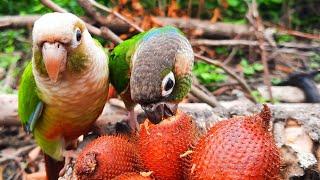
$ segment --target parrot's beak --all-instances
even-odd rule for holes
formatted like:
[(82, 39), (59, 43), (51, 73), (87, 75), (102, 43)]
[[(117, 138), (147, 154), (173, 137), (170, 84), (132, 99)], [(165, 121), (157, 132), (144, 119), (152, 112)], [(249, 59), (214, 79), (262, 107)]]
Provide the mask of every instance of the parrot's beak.
[(156, 124), (160, 123), (163, 119), (173, 116), (176, 114), (178, 105), (177, 103), (162, 102), (158, 103), (145, 105), (142, 105), (142, 109), (144, 110), (147, 117), (151, 123)]
[(57, 42), (52, 43), (46, 42), (45, 42), (42, 47), (42, 51), (43, 59), (45, 66), (46, 69), (49, 77), (52, 82), (57, 82), (58, 76), (60, 72), (61, 71), (65, 68), (66, 64), (67, 52), (66, 48), (61, 43)]

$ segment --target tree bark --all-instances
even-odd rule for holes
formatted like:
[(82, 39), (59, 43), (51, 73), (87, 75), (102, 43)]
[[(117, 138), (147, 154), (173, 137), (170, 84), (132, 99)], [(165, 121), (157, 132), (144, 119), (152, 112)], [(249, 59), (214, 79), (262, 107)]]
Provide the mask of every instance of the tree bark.
[[(210, 21), (194, 19), (185, 20), (176, 18), (160, 17), (153, 17), (152, 19), (157, 23), (163, 25), (172, 25), (182, 29), (191, 30), (196, 30), (200, 32), (200, 36), (209, 38), (216, 37), (233, 37), (237, 35), (244, 36), (242, 37), (249, 36), (253, 31), (246, 25), (238, 25), (226, 23), (218, 22), (213, 24)], [(0, 17), (0, 29), (9, 28), (19, 28), (31, 25), (41, 16), (39, 15), (27, 15), (25, 16), (6, 16)], [(105, 25), (113, 31), (118, 34), (125, 33), (129, 31), (130, 25), (124, 22), (119, 19), (116, 19), (113, 15), (105, 16), (105, 20), (101, 21), (101, 17), (99, 18), (101, 25)], [(138, 22), (142, 20), (138, 19), (135, 21)]]

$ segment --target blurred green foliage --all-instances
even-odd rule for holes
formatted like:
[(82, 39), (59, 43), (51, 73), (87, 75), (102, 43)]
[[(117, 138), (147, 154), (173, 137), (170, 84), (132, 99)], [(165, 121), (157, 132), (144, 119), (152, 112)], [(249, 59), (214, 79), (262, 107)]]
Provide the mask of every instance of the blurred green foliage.
[(250, 77), (259, 72), (262, 72), (264, 67), (263, 66), (262, 64), (257, 62), (250, 64), (249, 63), (247, 59), (243, 58), (242, 59), (240, 63), (241, 68), (242, 67), (243, 72), (246, 77)]
[(227, 75), (225, 74), (223, 70), (215, 66), (206, 64), (207, 63), (201, 62), (196, 62), (193, 71), (194, 75), (199, 79), (201, 83), (207, 85), (212, 83), (216, 83), (223, 82), (227, 79)]
[(264, 98), (259, 92), (260, 91), (254, 90), (251, 92), (252, 97), (254, 98), (256, 102), (260, 103), (264, 103), (268, 102), (268, 99)]

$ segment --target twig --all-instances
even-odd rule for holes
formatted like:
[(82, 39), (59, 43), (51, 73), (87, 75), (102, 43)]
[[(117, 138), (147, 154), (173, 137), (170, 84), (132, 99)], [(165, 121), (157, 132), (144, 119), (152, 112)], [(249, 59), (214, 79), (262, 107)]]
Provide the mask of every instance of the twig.
[(13, 159), (14, 160), (19, 156), (30, 151), (31, 150), (35, 147), (37, 146), (34, 144), (30, 144), (32, 145), (29, 145), (22, 147), (18, 149), (14, 153), (10, 154), (4, 154), (0, 153), (0, 163), (4, 162), (5, 161)]
[(26, 16), (4, 16), (0, 17), (0, 28), (8, 28), (8, 27), (12, 28), (29, 26), (33, 25), (34, 21), (35, 21), (41, 16), (39, 15), (28, 15)]
[(257, 4), (255, 0), (253, 0), (251, 4), (249, 4), (249, 8), (247, 16), (247, 18), (253, 26), (255, 30), (255, 34), (257, 38), (259, 43), (259, 47), (261, 50), (261, 58), (264, 68), (264, 84), (267, 85), (268, 89), (269, 95), (271, 102), (274, 102), (273, 95), (272, 97), (271, 83), (269, 70), (267, 60), (267, 53), (264, 44), (265, 44), (264, 35), (264, 25), (263, 27), (262, 21), (259, 15)]
[[(115, 38), (118, 37), (117, 35), (113, 33), (110, 29), (104, 33), (98, 28), (95, 27), (88, 23), (86, 23), (86, 25), (88, 29), (91, 33), (95, 35), (105, 37), (103, 38), (109, 39), (114, 43), (118, 44), (123, 41), (119, 38)], [(41, 3), (53, 10), (58, 12), (62, 12), (64, 13), (68, 12), (68, 11), (62, 8), (50, 0), (41, 0)], [(105, 28), (109, 29), (106, 27), (105, 27)]]
[(201, 45), (218, 46), (225, 46), (223, 45), (232, 46), (244, 45), (249, 46), (257, 46), (259, 45), (258, 41), (244, 40), (239, 39), (237, 40), (219, 40), (201, 39), (195, 39), (197, 40), (192, 40), (191, 43), (193, 45)]
[(232, 60), (236, 54), (239, 48), (237, 47), (233, 47), (230, 54), (229, 55), (223, 62), (223, 65), (227, 65), (231, 60), (232, 62)]
[(41, 0), (41, 3), (44, 5), (57, 12), (60, 12), (67, 13), (68, 11), (64, 9), (50, 0)]
[(196, 98), (200, 99), (201, 100), (209, 105), (213, 107), (219, 107), (223, 108), (223, 106), (218, 102), (216, 98), (207, 88), (200, 84), (196, 77), (194, 76), (192, 76), (192, 85), (190, 93)]
[(305, 38), (310, 39), (316, 40), (320, 40), (320, 34), (311, 34), (298, 31), (294, 30), (288, 29), (279, 25), (276, 25), (270, 22), (264, 22), (265, 25), (268, 26), (276, 28), (278, 31), (283, 33), (291, 35)]
[(15, 77), (14, 79), (13, 74), (16, 68), (17, 62), (14, 62), (10, 64), (7, 74), (4, 80), (4, 87), (12, 88), (13, 85), (15, 81)]
[(204, 102), (213, 107), (222, 107), (219, 102), (218, 102), (214, 96), (210, 96), (197, 87), (193, 85), (191, 87), (190, 93), (194, 96), (199, 99), (203, 102)]
[(135, 24), (133, 23), (129, 20), (117, 12), (116, 12), (109, 8), (93, 0), (88, 0), (88, 2), (89, 2), (94, 6), (105, 11), (109, 13), (111, 13), (120, 19), (127, 23), (138, 31), (141, 32), (145, 31), (144, 30)]
[(192, 9), (192, 0), (188, 0), (188, 6), (187, 11), (188, 17), (191, 17)]
[(88, 0), (77, 0), (78, 4), (84, 9), (86, 14), (94, 18), (94, 20), (95, 20), (100, 24), (104, 26), (106, 26), (110, 23), (108, 19), (99, 12), (96, 9)]
[(101, 32), (101, 36), (106, 37), (109, 39), (113, 39), (114, 40), (113, 42), (117, 44), (121, 43), (123, 40), (119, 38), (120, 37), (115, 34), (108, 28), (104, 26), (100, 28)]
[(219, 67), (225, 71), (227, 73), (233, 78), (238, 81), (240, 85), (249, 95), (254, 102), (256, 102), (256, 101), (252, 95), (252, 91), (248, 84), (242, 78), (237, 75), (231, 70), (226, 66), (221, 63), (221, 62), (214, 60), (211, 59), (201, 55), (195, 53), (194, 56), (208, 63)]
[(190, 18), (186, 20), (181, 20), (181, 18), (158, 17), (157, 17), (152, 17), (153, 22), (157, 23), (157, 24), (162, 26), (169, 25), (173, 25), (180, 28), (188, 30), (196, 30), (199, 32), (203, 32), (199, 35), (207, 37), (218, 37), (216, 36), (225, 37), (233, 37), (237, 35), (239, 35), (242, 37), (246, 37), (252, 34), (252, 30), (246, 25), (242, 25), (227, 23), (217, 22), (213, 24), (209, 21), (208, 20), (204, 20), (194, 19)]
[[(218, 46), (237, 46), (241, 45), (250, 46), (260, 46), (259, 41), (249, 40), (238, 39), (236, 40), (231, 40), (227, 39), (223, 40), (200, 39), (194, 39), (196, 40), (192, 40), (191, 43), (193, 45), (199, 45)], [(311, 50), (320, 51), (320, 47), (319, 43), (309, 44), (304, 43), (288, 42), (283, 42), (285, 43), (281, 43), (273, 45), (269, 45), (269, 43), (262, 43), (264, 44), (262, 45), (271, 50), (273, 50), (273, 48), (277, 48), (275, 46), (282, 48), (282, 47), (287, 48), (294, 48), (304, 50)]]

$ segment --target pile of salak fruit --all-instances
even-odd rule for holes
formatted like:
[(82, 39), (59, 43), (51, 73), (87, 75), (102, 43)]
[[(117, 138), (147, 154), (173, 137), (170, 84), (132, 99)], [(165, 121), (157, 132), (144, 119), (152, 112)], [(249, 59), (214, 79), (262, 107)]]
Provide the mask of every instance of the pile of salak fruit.
[(280, 153), (269, 130), (271, 114), (268, 107), (265, 104), (263, 110), (258, 114), (250, 116), (237, 116), (230, 119), (220, 121), (216, 124), (204, 134), (200, 134), (192, 117), (180, 111), (174, 116), (164, 120), (160, 123), (156, 125), (152, 124), (147, 120), (140, 126), (140, 131), (136, 134), (102, 136), (89, 143), (83, 150), (76, 161), (75, 170), (75, 176), (79, 179), (115, 179), (119, 180), (132, 179), (161, 179), (165, 180), (194, 179), (266, 179), (279, 179), (280, 167)]

